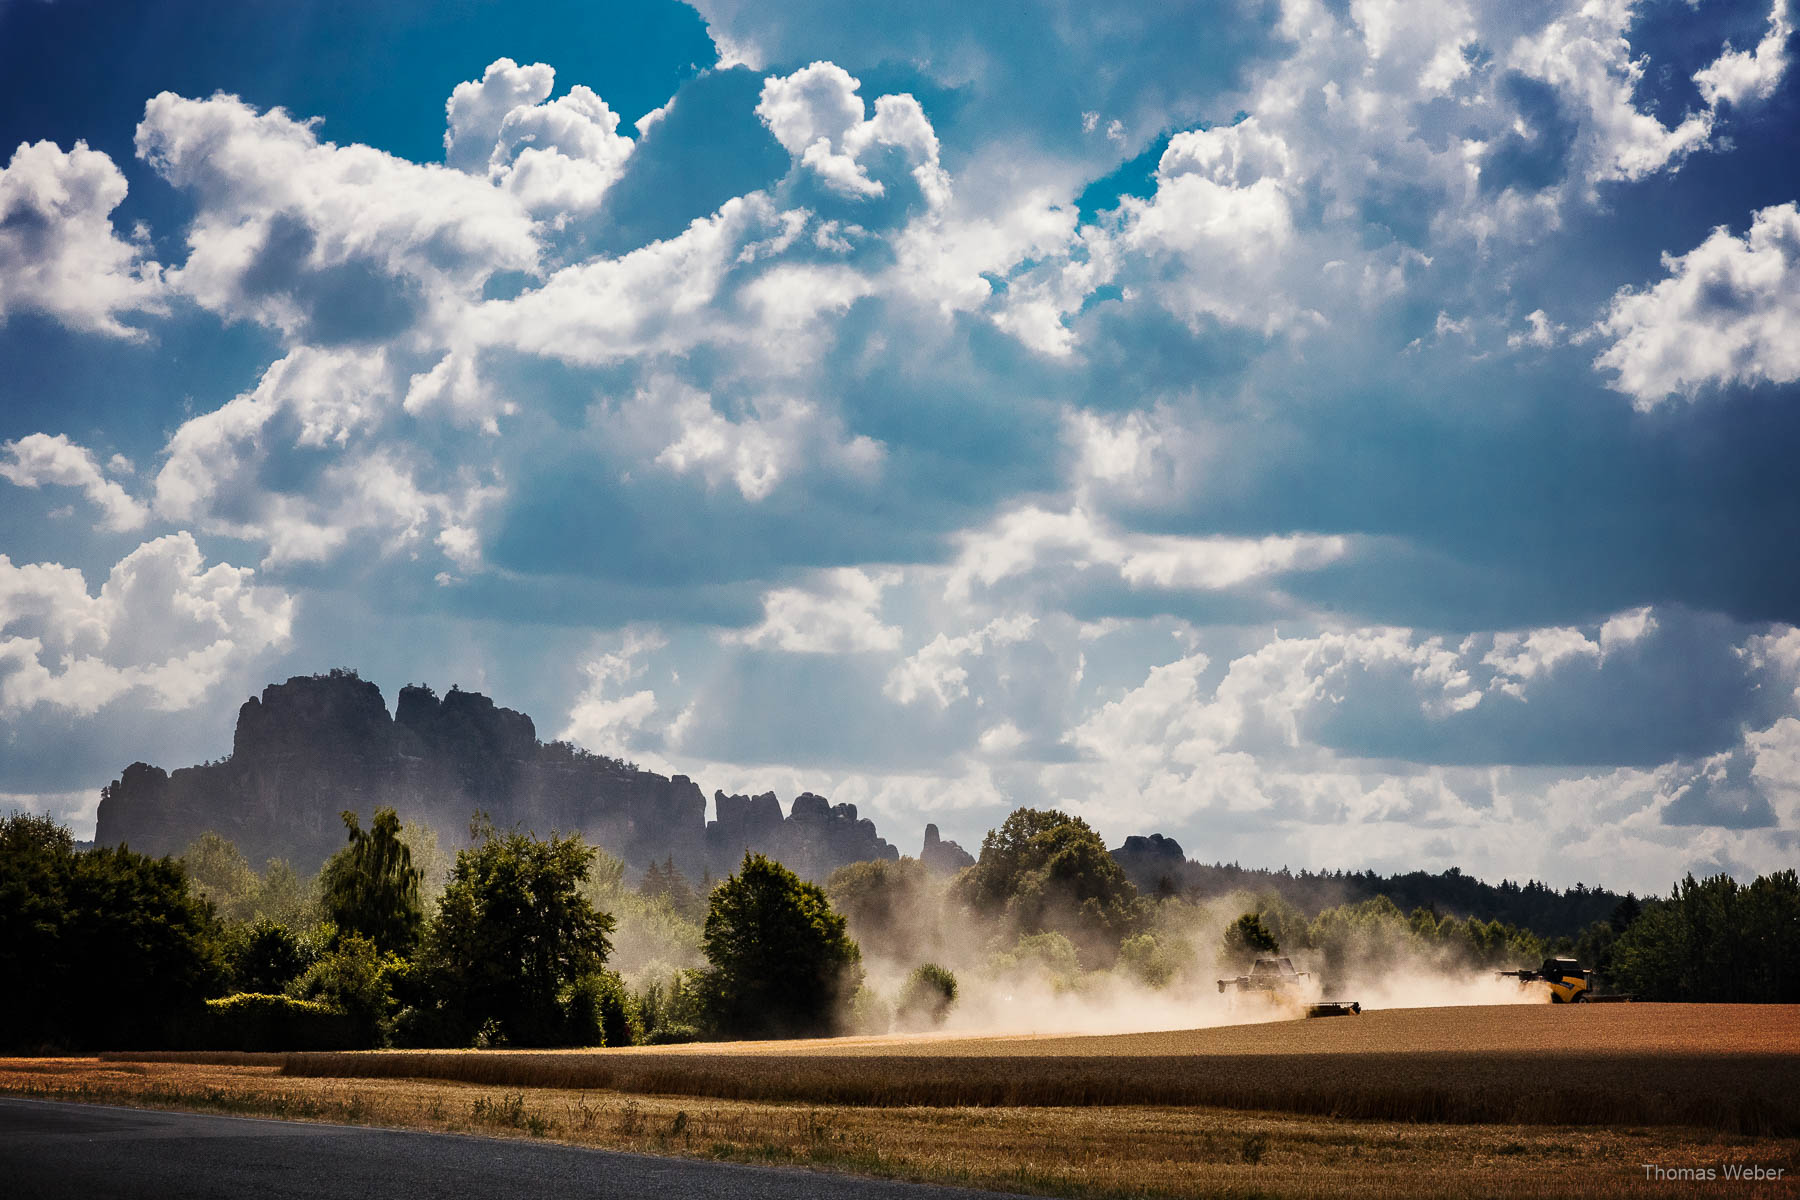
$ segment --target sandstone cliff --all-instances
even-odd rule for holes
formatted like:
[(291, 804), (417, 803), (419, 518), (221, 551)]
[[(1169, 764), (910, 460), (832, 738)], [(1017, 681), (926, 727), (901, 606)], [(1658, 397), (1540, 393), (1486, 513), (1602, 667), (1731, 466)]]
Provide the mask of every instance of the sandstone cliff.
[(403, 687), (391, 717), (379, 688), (352, 672), (334, 671), (269, 686), (241, 707), (229, 759), (169, 772), (136, 762), (102, 792), (95, 842), (158, 854), (177, 853), (203, 831), (213, 829), (236, 843), (251, 862), (285, 856), (300, 870), (312, 870), (346, 841), (338, 812), (353, 809), (365, 820), (384, 805), (457, 839), (476, 810), (485, 811), (498, 827), (579, 833), (638, 868), (670, 858), (692, 879), (734, 871), (746, 849), (766, 853), (815, 880), (848, 862), (899, 856), (856, 809), (806, 792), (785, 813), (772, 792), (752, 798), (715, 793), (715, 818), (708, 822), (706, 800), (698, 785), (684, 775), (666, 777), (562, 743), (541, 743), (529, 716), (497, 706), (486, 696), (453, 688), (441, 698), (426, 686)]

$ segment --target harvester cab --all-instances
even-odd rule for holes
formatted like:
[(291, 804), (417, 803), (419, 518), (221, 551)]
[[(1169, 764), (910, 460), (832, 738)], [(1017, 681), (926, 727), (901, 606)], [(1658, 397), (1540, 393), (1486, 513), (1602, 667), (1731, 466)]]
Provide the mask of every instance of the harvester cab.
[(1297, 970), (1287, 956), (1258, 958), (1254, 961), (1248, 974), (1217, 981), (1220, 994), (1230, 993), (1260, 995), (1272, 1003), (1303, 1003), (1304, 1016), (1311, 1017), (1361, 1015), (1360, 1003), (1353, 1001), (1317, 1001), (1306, 1003), (1301, 1000), (1311, 973)]
[(1539, 970), (1526, 969), (1498, 972), (1500, 977), (1518, 979), (1521, 983), (1542, 982), (1549, 985), (1552, 1003), (1584, 1003), (1589, 1001), (1593, 980), (1593, 973), (1582, 969), (1577, 960), (1565, 958), (1545, 959)]
[(1249, 973), (1232, 979), (1222, 979), (1218, 981), (1219, 992), (1224, 993), (1232, 989), (1241, 992), (1282, 993), (1298, 989), (1311, 973), (1297, 971), (1287, 956), (1259, 958), (1255, 960)]

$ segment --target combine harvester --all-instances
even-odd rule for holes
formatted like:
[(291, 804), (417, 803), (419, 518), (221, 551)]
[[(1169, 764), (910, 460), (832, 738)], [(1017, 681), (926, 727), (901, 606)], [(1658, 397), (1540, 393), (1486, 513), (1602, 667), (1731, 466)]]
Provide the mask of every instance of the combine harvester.
[(1518, 979), (1522, 988), (1527, 983), (1540, 982), (1548, 984), (1552, 1003), (1629, 1002), (1634, 997), (1620, 994), (1598, 995), (1593, 993), (1594, 971), (1581, 969), (1577, 960), (1565, 958), (1545, 959), (1540, 968), (1497, 972), (1498, 977)]
[(1360, 1004), (1355, 1001), (1304, 1001), (1301, 996), (1309, 987), (1310, 973), (1296, 970), (1287, 956), (1256, 959), (1247, 975), (1217, 981), (1220, 994), (1260, 995), (1271, 1004), (1289, 1003), (1302, 1006), (1306, 1017), (1360, 1015)]

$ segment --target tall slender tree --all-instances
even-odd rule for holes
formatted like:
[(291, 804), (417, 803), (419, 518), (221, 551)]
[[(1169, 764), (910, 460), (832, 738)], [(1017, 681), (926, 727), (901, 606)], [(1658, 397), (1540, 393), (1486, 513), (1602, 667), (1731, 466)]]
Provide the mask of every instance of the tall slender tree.
[(361, 934), (383, 951), (408, 956), (418, 944), (423, 918), (419, 871), (412, 864), (410, 851), (400, 834), (401, 824), (393, 808), (378, 809), (368, 831), (363, 830), (354, 811), (340, 813), (349, 833), (349, 844), (328, 861), (323, 873), (322, 891), (325, 913), (342, 932)]

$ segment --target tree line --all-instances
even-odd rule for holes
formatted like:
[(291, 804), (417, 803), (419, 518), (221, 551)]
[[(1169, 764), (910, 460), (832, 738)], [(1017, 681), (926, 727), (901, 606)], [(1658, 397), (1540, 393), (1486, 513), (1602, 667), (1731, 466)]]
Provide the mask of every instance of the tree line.
[[(754, 853), (726, 880), (689, 882), (671, 860), (652, 865), (632, 887), (623, 863), (576, 836), (500, 830), (478, 815), (466, 846), (449, 855), (433, 833), (380, 809), (367, 826), (345, 812), (346, 844), (309, 880), (278, 860), (255, 872), (227, 840), (207, 834), (177, 857), (155, 859), (123, 848), (77, 849), (67, 830), (45, 817), (15, 814), (0, 824), (0, 1041), (15, 1049), (596, 1045), (931, 1028), (965, 999), (970, 972), (987, 982), (1026, 973), (1068, 991), (1118, 982), (1179, 992), (1278, 946), (1327, 978), (1421, 960), (1468, 971), (1533, 964), (1550, 955), (1578, 956), (1610, 986), (1647, 999), (1800, 1002), (1800, 885), (1790, 869), (1741, 885), (1726, 876), (1681, 881), (1666, 899), (1624, 898), (1573, 937), (1375, 896), (1308, 912), (1276, 890), (1240, 894), (1220, 933), (1219, 900), (1199, 892), (1139, 891), (1084, 820), (1055, 810), (1018, 809), (985, 837), (976, 864), (946, 879), (912, 859), (851, 864), (817, 885)], [(870, 984), (864, 947), (884, 960), (883, 986)]]

